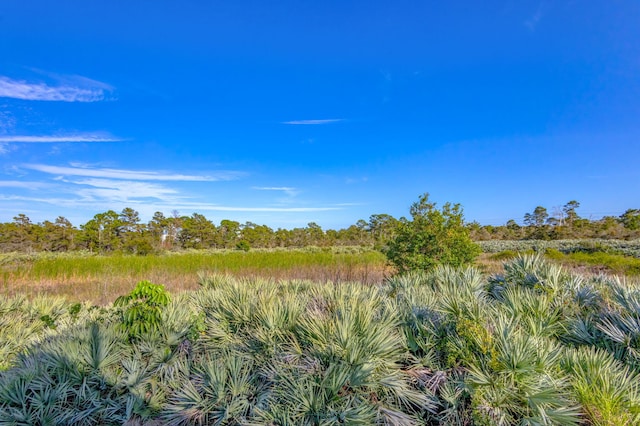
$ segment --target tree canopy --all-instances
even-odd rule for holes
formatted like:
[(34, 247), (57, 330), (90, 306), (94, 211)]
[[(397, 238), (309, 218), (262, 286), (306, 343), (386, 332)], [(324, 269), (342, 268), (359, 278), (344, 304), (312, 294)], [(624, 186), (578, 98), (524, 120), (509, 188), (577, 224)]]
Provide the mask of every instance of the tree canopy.
[(391, 263), (397, 268), (400, 273), (415, 270), (430, 270), (438, 265), (445, 264), (455, 266), (459, 266), (470, 263), (480, 253), (480, 249), (470, 238), (469, 229), (464, 226), (462, 207), (458, 204), (445, 203), (441, 210), (437, 209), (435, 203), (429, 201), (429, 194), (425, 193), (410, 207), (411, 221), (400, 221), (395, 237), (388, 244), (384, 251)]

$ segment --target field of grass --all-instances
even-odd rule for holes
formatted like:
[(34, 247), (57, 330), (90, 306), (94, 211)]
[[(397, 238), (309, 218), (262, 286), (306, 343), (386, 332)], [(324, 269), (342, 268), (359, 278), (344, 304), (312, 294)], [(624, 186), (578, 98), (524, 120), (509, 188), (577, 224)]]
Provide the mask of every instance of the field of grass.
[(293, 250), (252, 250), (248, 252), (233, 250), (203, 251), (191, 251), (144, 256), (122, 255), (95, 255), (90, 253), (46, 254), (0, 254), (0, 294), (7, 296), (22, 294), (30, 296), (39, 294), (62, 295), (78, 301), (90, 301), (95, 304), (104, 304), (129, 291), (134, 284), (142, 279), (164, 284), (172, 292), (196, 289), (199, 274), (226, 273), (241, 277), (268, 277), (276, 279), (307, 279), (319, 282), (335, 282), (356, 281), (368, 284), (381, 283), (389, 269), (381, 252), (355, 247), (325, 249), (313, 248)]
[[(237, 277), (269, 277), (275, 279), (305, 279), (317, 282), (360, 282), (368, 285), (380, 283), (393, 272), (380, 252), (360, 247), (315, 248), (280, 250), (252, 250), (248, 252), (233, 250), (187, 251), (145, 256), (123, 255), (98, 255), (86, 252), (19, 254), (0, 254), (0, 295), (9, 296), (22, 294), (31, 297), (41, 294), (65, 296), (73, 301), (89, 301), (95, 304), (107, 304), (126, 292), (138, 281), (147, 280), (163, 284), (173, 293), (196, 289), (199, 276), (203, 274), (230, 274)], [(474, 264), (487, 274), (500, 273), (503, 262), (522, 253), (545, 252), (549, 258), (576, 272), (589, 273), (611, 273), (632, 276), (640, 276), (640, 258), (633, 256), (640, 246), (638, 242), (596, 240), (566, 241), (491, 241), (481, 243), (484, 252)]]
[(475, 269), (441, 267), (432, 272), (390, 277), (379, 285), (233, 277), (214, 273), (201, 279), (197, 290), (168, 295), (160, 287), (144, 283), (115, 306), (96, 307), (51, 297), (2, 298), (0, 307), (0, 424), (151, 425), (436, 425), (640, 425), (640, 285), (616, 277), (575, 275), (537, 256), (526, 256), (507, 261), (498, 275), (488, 276)]

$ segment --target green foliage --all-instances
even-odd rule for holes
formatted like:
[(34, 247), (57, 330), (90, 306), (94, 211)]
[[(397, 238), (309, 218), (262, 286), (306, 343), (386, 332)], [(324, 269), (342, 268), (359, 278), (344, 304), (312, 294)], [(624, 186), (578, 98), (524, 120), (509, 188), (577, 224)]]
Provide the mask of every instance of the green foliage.
[(625, 227), (631, 230), (636, 230), (640, 229), (640, 209), (627, 209), (624, 214), (620, 217), (621, 221)]
[(502, 261), (508, 260), (516, 257), (518, 254), (516, 251), (512, 250), (504, 250), (493, 254), (489, 257), (491, 260)]
[(145, 280), (138, 283), (134, 289), (127, 295), (118, 297), (114, 303), (115, 306), (122, 308), (122, 325), (131, 337), (138, 337), (145, 333), (158, 330), (161, 325), (162, 313), (162, 309), (168, 305), (170, 301), (170, 297), (168, 293), (162, 285), (154, 284)]
[[(640, 291), (637, 283), (603, 276), (596, 277), (571, 274), (539, 255), (510, 258), (500, 275), (488, 278), (475, 268), (443, 266), (390, 277), (381, 287), (361, 284), (232, 277), (223, 273), (202, 275), (200, 289), (168, 297), (162, 287), (144, 281), (114, 306), (102, 311), (49, 298), (0, 300), (0, 360), (11, 359), (0, 373), (0, 424), (149, 425), (243, 424), (250, 425), (553, 425), (628, 425), (640, 423)], [(127, 319), (155, 324), (130, 335), (135, 322), (123, 331), (127, 309), (138, 304), (157, 307), (150, 318), (135, 312)]]
[(240, 240), (236, 245), (236, 249), (238, 250), (245, 251), (245, 252), (249, 251), (251, 247), (249, 242), (245, 240)]
[(640, 379), (637, 373), (632, 371), (625, 365), (615, 360), (613, 356), (605, 351), (584, 347), (577, 350), (569, 350), (562, 361), (562, 368), (570, 374), (570, 382), (578, 401), (580, 402), (592, 424), (599, 426), (640, 424)]
[(413, 270), (431, 270), (438, 265), (446, 265), (459, 266), (469, 264), (480, 252), (480, 248), (470, 240), (468, 229), (464, 228), (462, 209), (459, 204), (452, 205), (447, 202), (440, 211), (434, 203), (428, 201), (428, 194), (424, 194), (410, 209), (412, 220), (400, 222), (395, 238), (390, 241), (385, 249), (385, 253), (389, 260), (401, 273)]

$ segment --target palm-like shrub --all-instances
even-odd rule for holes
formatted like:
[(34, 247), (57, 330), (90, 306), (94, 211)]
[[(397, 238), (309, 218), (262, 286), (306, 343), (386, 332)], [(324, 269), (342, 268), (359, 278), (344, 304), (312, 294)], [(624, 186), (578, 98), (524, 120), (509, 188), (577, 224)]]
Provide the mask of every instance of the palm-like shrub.
[[(302, 317), (296, 331), (298, 346), (291, 351), (291, 355), (278, 366), (278, 370), (273, 379), (280, 389), (276, 394), (275, 411), (288, 413), (294, 424), (328, 424), (332, 422), (343, 422), (356, 424), (372, 424), (378, 422), (393, 424), (412, 424), (427, 411), (435, 408), (428, 389), (418, 387), (406, 361), (404, 340), (398, 329), (399, 318), (390, 311), (376, 289), (364, 289), (353, 286), (342, 286), (325, 293), (324, 309), (317, 309)], [(318, 294), (313, 304), (319, 305)]]
[(562, 362), (563, 368), (569, 373), (572, 387), (577, 399), (581, 404), (590, 423), (596, 425), (628, 425), (640, 423), (640, 377), (628, 367), (616, 360), (611, 354), (599, 349), (583, 347), (577, 350), (568, 351)]
[(471, 388), (475, 420), (480, 424), (494, 425), (529, 424), (576, 424), (580, 421), (579, 408), (571, 401), (567, 378), (559, 372), (557, 367), (561, 352), (559, 347), (543, 337), (529, 335), (519, 330), (513, 319), (499, 317), (496, 323), (495, 344), (487, 363), (470, 366), (467, 381)]
[(574, 277), (539, 257), (520, 257), (506, 263), (504, 274), (487, 279), (477, 269), (444, 267), (392, 277), (380, 287), (300, 281), (277, 282), (269, 279), (238, 279), (221, 275), (203, 277), (200, 291), (174, 296), (153, 308), (152, 326), (145, 328), (125, 327), (127, 309), (149, 302), (143, 297), (132, 297), (120, 306), (100, 309), (48, 300), (8, 299), (0, 302), (0, 348), (6, 371), (0, 371), (0, 424), (126, 424), (130, 426), (222, 424), (271, 425), (320, 425), (343, 424), (382, 425), (567, 424), (626, 425), (640, 422), (640, 391), (638, 387), (638, 326), (640, 294), (634, 283), (608, 277)]
[(250, 360), (240, 354), (229, 352), (218, 358), (205, 357), (196, 365), (187, 380), (179, 382), (169, 397), (161, 416), (163, 424), (178, 426), (182, 425), (237, 424), (245, 424), (251, 416), (253, 411), (263, 405), (258, 387), (259, 381), (256, 377)]
[(125, 401), (118, 391), (118, 363), (125, 351), (123, 335), (113, 328), (106, 328), (93, 324), (72, 332), (70, 338), (55, 338), (45, 342), (30, 355), (23, 357), (15, 368), (0, 376), (0, 424), (66, 424), (83, 425), (106, 424), (122, 424), (126, 419)]
[(24, 295), (0, 300), (0, 372), (12, 365), (16, 355), (30, 346), (39, 342), (47, 337), (60, 334), (80, 323), (92, 319), (96, 320), (104, 315), (100, 309), (84, 304), (72, 304), (59, 297), (51, 297), (37, 296), (29, 301)]

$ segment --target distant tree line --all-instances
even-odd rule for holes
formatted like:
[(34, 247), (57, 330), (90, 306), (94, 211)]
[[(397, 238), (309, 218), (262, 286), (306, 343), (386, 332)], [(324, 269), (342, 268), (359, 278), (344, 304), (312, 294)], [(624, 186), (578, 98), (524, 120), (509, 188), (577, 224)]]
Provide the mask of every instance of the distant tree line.
[(573, 200), (560, 207), (554, 207), (550, 213), (544, 206), (538, 206), (530, 213), (525, 213), (522, 226), (514, 220), (510, 220), (504, 225), (500, 226), (482, 225), (476, 222), (467, 224), (471, 232), (471, 238), (477, 241), (486, 240), (528, 240), (532, 239), (543, 240), (577, 239), (588, 238), (619, 239), (635, 239), (640, 238), (640, 209), (629, 209), (619, 216), (606, 216), (596, 220), (581, 217), (576, 210), (580, 207), (580, 202)]
[(16, 215), (12, 222), (0, 223), (0, 252), (27, 251), (41, 251), (60, 252), (82, 250), (104, 253), (120, 252), (138, 254), (146, 254), (168, 250), (195, 249), (236, 249), (320, 246), (373, 246), (389, 239), (396, 228), (398, 220), (388, 215), (372, 215), (369, 221), (360, 220), (355, 224), (340, 230), (325, 229), (313, 222), (304, 227), (289, 229), (275, 229), (250, 222), (241, 223), (233, 220), (223, 220), (217, 225), (201, 214), (195, 213), (190, 216), (182, 216), (175, 212), (169, 217), (157, 211), (148, 223), (141, 222), (138, 211), (127, 207), (119, 213), (111, 210), (97, 214), (90, 220), (76, 228), (66, 217), (60, 216), (52, 222), (33, 223), (25, 214)]
[[(402, 217), (398, 219), (388, 214), (374, 214), (366, 221), (361, 219), (349, 227), (337, 230), (323, 229), (313, 221), (305, 227), (289, 229), (275, 229), (250, 222), (241, 223), (233, 220), (223, 220), (217, 225), (198, 212), (186, 217), (174, 212), (169, 217), (158, 211), (147, 224), (141, 221), (138, 212), (131, 208), (125, 208), (119, 213), (112, 210), (96, 214), (92, 219), (78, 227), (62, 216), (51, 222), (34, 223), (24, 214), (17, 215), (12, 222), (0, 223), (0, 252), (27, 251), (40, 251), (59, 252), (81, 250), (103, 253), (120, 252), (138, 254), (146, 254), (168, 250), (221, 248), (245, 250), (252, 248), (298, 247), (315, 246), (367, 246), (383, 249), (413, 221)], [(476, 222), (465, 224), (473, 240), (565, 239), (570, 238), (608, 238), (629, 239), (640, 238), (640, 209), (629, 209), (620, 217), (609, 216), (596, 220), (581, 218), (576, 211), (580, 205), (577, 201), (570, 201), (564, 207), (554, 209), (551, 215), (545, 207), (537, 206), (532, 213), (525, 214), (522, 226), (511, 219), (503, 226), (482, 225)]]

